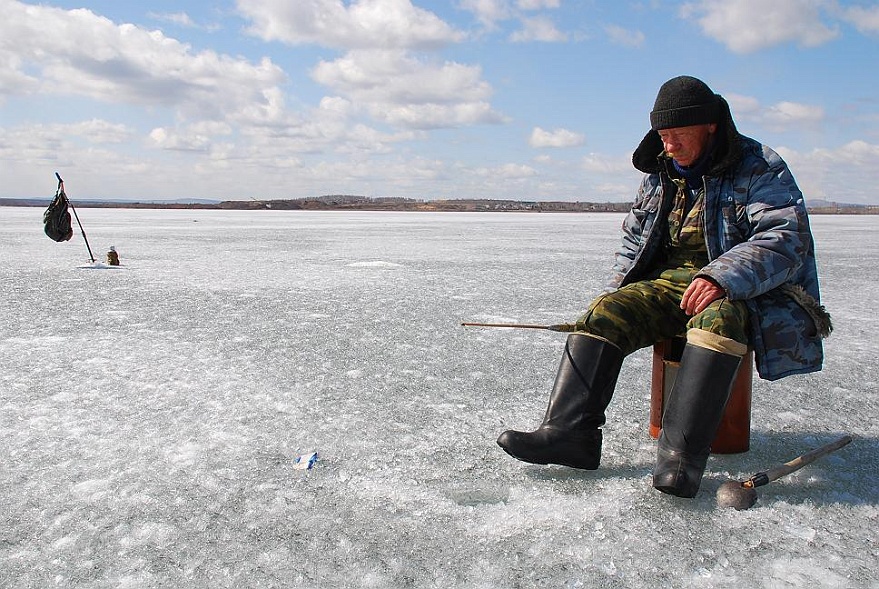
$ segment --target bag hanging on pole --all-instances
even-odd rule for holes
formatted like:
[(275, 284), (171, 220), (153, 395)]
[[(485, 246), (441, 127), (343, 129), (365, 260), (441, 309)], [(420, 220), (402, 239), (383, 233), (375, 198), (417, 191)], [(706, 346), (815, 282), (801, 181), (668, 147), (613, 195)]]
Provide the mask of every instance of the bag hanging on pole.
[(73, 231), (71, 218), (68, 201), (64, 191), (63, 182), (59, 177), (59, 181), (55, 196), (46, 210), (43, 217), (44, 225), (44, 230), (47, 236), (54, 241), (59, 242), (67, 241), (71, 239), (73, 235)]
[(73, 231), (71, 223), (70, 211), (71, 210), (79, 226), (92, 263), (96, 261), (89, 244), (83, 227), (73, 205), (65, 194), (63, 181), (58, 172), (54, 172), (58, 182), (58, 187), (54, 198), (44, 214), (44, 229), (47, 235), (56, 242), (66, 241), (72, 239)]

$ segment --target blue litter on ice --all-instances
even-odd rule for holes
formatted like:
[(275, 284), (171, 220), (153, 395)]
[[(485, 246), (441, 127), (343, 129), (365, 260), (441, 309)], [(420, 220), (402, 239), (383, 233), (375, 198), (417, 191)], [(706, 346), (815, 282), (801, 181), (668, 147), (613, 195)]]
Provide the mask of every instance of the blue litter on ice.
[(304, 454), (296, 457), (294, 460), (294, 468), (301, 470), (307, 470), (311, 469), (318, 460), (318, 456), (317, 452), (313, 452), (308, 454)]

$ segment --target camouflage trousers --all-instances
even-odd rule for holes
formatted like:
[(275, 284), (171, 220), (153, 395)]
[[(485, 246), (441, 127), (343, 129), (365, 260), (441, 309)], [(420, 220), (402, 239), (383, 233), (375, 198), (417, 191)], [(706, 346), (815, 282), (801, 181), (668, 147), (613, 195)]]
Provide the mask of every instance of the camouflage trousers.
[(700, 329), (747, 345), (749, 313), (744, 301), (730, 301), (724, 298), (713, 301), (704, 311), (692, 317), (685, 314), (680, 305), (683, 294), (698, 270), (683, 268), (660, 271), (652, 278), (629, 284), (617, 290), (597, 297), (577, 322), (577, 331), (598, 336), (616, 345), (627, 355), (639, 349), (671, 337), (682, 336), (690, 329)]

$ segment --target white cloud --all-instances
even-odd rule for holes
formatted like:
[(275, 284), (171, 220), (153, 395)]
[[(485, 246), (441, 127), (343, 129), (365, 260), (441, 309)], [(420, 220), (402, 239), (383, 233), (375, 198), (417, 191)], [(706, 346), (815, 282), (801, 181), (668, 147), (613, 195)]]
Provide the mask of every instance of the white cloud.
[(59, 132), (73, 136), (81, 137), (95, 144), (110, 143), (121, 143), (130, 139), (135, 136), (134, 130), (124, 124), (113, 123), (95, 118), (90, 120), (66, 125), (58, 125)]
[(606, 33), (612, 42), (618, 45), (635, 48), (643, 46), (645, 39), (645, 35), (640, 31), (635, 31), (614, 25), (609, 25), (604, 28)]
[(561, 3), (560, 0), (517, 0), (516, 5), (520, 10), (531, 11), (546, 9), (559, 8)]
[[(102, 148), (103, 143), (115, 143), (131, 131), (120, 126), (99, 119), (69, 124), (48, 124), (26, 125), (9, 128), (0, 127), (0, 169), (10, 185), (15, 187), (11, 194), (39, 194), (41, 186), (54, 186), (51, 170), (60, 171), (74, 199), (83, 194), (106, 196), (99, 191), (110, 186), (123, 185), (127, 174), (141, 174), (151, 167), (143, 158), (127, 155), (123, 150)], [(75, 177), (68, 178), (65, 170), (76, 169)], [(160, 173), (154, 169), (154, 175)]]
[(201, 24), (194, 21), (186, 12), (160, 13), (150, 12), (147, 16), (160, 22), (166, 22), (183, 28), (200, 29), (210, 31), (217, 31), (221, 29), (220, 25), (214, 24)]
[(611, 175), (624, 173), (637, 174), (637, 172), (634, 168), (629, 157), (611, 156), (595, 153), (590, 153), (582, 158), (581, 163), (582, 169), (595, 174), (607, 174)]
[(484, 167), (478, 168), (473, 172), (478, 176), (495, 179), (508, 180), (522, 179), (537, 176), (538, 172), (530, 166), (523, 164), (509, 163), (494, 167)]
[(559, 8), (561, 0), (516, 0), (514, 4), (507, 0), (461, 0), (458, 5), (461, 9), (471, 12), (479, 23), (489, 31), (497, 30), (499, 22), (510, 20), (518, 20), (521, 28), (510, 35), (510, 40), (514, 42), (566, 42), (569, 36), (557, 29), (549, 17), (544, 15), (530, 16), (533, 12)]
[(39, 80), (25, 71), (25, 61), (15, 53), (14, 47), (6, 47), (0, 36), (0, 105), (7, 96), (15, 94), (25, 95), (35, 93), (39, 88)]
[(481, 68), (448, 62), (442, 64), (428, 63), (401, 52), (391, 51), (351, 51), (343, 57), (330, 62), (322, 61), (313, 69), (312, 74), (317, 81), (347, 95), (356, 96), (365, 102), (414, 103), (446, 103), (456, 100), (466, 102), (487, 98), (491, 92), (491, 87), (481, 79)]
[(511, 41), (516, 42), (529, 42), (533, 41), (546, 42), (563, 42), (567, 40), (567, 35), (558, 30), (550, 19), (546, 17), (521, 18), (522, 29), (514, 33), (510, 37)]
[(768, 108), (765, 114), (765, 120), (769, 123), (775, 125), (783, 126), (797, 125), (805, 123), (813, 123), (822, 121), (826, 115), (822, 107), (787, 101), (782, 101)]
[(821, 198), (841, 203), (875, 203), (875, 185), (876, 171), (879, 167), (879, 144), (873, 144), (860, 140), (854, 140), (835, 148), (817, 148), (807, 152), (802, 152), (782, 146), (776, 149), (789, 165), (807, 201), (811, 198)]
[(134, 130), (125, 125), (113, 123), (95, 118), (89, 120), (72, 123), (64, 123), (25, 125), (5, 129), (1, 127), (3, 134), (0, 138), (0, 144), (11, 146), (12, 151), (5, 155), (17, 160), (22, 159), (13, 152), (20, 148), (26, 151), (45, 153), (60, 152), (72, 148), (64, 147), (84, 142), (91, 145), (116, 144), (129, 140), (136, 135)]
[[(491, 86), (481, 79), (481, 68), (453, 62), (438, 63), (409, 53), (414, 49), (429, 49), (462, 40), (463, 36), (432, 13), (416, 7), (408, 0), (355, 0), (346, 6), (339, 0), (304, 0), (293, 2), (282, 0), (238, 0), (239, 11), (253, 20), (251, 31), (265, 39), (276, 39), (288, 43), (312, 43), (348, 51), (336, 59), (321, 60), (311, 71), (312, 78), (349, 102), (350, 110), (366, 114), (378, 121), (411, 129), (425, 129), (500, 122), (503, 118), (493, 110), (488, 100), (492, 92)], [(475, 8), (488, 12), (494, 9), (486, 4)]]
[(506, 20), (512, 17), (513, 12), (507, 0), (461, 0), (459, 7), (472, 13), (482, 25), (492, 30), (499, 21)]
[(155, 128), (149, 134), (149, 140), (152, 146), (162, 149), (177, 151), (200, 151), (205, 152), (210, 150), (215, 137), (232, 134), (232, 128), (226, 123), (211, 121), (204, 121), (176, 129), (162, 128)]
[(529, 139), (529, 145), (536, 148), (544, 148), (548, 147), (557, 148), (563, 148), (581, 146), (585, 141), (585, 135), (565, 129), (556, 129), (552, 131), (547, 131), (537, 126), (533, 130)]
[(601, 194), (612, 198), (617, 201), (622, 200), (624, 201), (629, 200), (634, 197), (634, 191), (631, 184), (624, 184), (604, 183), (596, 186), (595, 191)]
[(415, 6), (408, 0), (354, 0), (347, 6), (340, 0), (238, 0), (237, 4), (240, 14), (253, 21), (247, 31), (267, 41), (279, 41), (293, 45), (312, 44), (342, 49), (363, 49), (390, 48), (423, 49), (461, 41), (464, 33), (456, 31), (433, 13)]
[(879, 144), (871, 144), (861, 140), (855, 140), (844, 145), (841, 149), (843, 159), (869, 168), (875, 171), (879, 168)]
[(348, 100), (338, 97), (326, 97), (321, 100), (320, 106), (305, 113), (300, 117), (290, 117), (286, 120), (268, 126), (247, 128), (242, 131), (249, 138), (254, 154), (262, 153), (357, 154), (365, 155), (390, 153), (394, 144), (424, 139), (425, 135), (417, 130), (408, 130), (385, 132), (357, 121), (360, 111)]
[(246, 157), (255, 158), (266, 156), (281, 158), (286, 154), (327, 153), (366, 153), (379, 154), (388, 153), (392, 144), (422, 138), (416, 131), (385, 133), (357, 121), (361, 110), (353, 102), (341, 97), (324, 97), (317, 108), (312, 109), (299, 116), (288, 114), (282, 119), (267, 124), (242, 127), (241, 134), (247, 138)]
[(501, 116), (493, 111), (488, 101), (492, 91), (490, 85), (481, 79), (481, 68), (452, 62), (438, 63), (426, 62), (399, 51), (353, 51), (334, 61), (322, 61), (312, 71), (313, 78), (368, 111), (374, 118), (398, 125), (413, 128), (432, 128), (467, 124), (501, 122)]
[(150, 132), (149, 137), (154, 146), (161, 149), (185, 151), (207, 151), (210, 146), (210, 137), (197, 133), (190, 134), (174, 132), (164, 128), (157, 128)]
[[(0, 25), (0, 80), (24, 80), (25, 84), (0, 87), (5, 94), (41, 92), (45, 94), (86, 96), (103, 102), (137, 104), (153, 107), (162, 106), (172, 108), (182, 115), (215, 116), (237, 112), (246, 106), (266, 104), (266, 93), (284, 81), (284, 73), (267, 58), (257, 64), (208, 51), (193, 53), (190, 47), (157, 31), (148, 31), (130, 24), (118, 25), (85, 9), (67, 10), (7, 2)], [(14, 54), (17, 59), (1, 59)]]
[(433, 129), (465, 126), (482, 123), (489, 124), (503, 123), (503, 117), (493, 110), (490, 104), (485, 102), (472, 102), (474, 103), (446, 105), (439, 104), (405, 105), (388, 105), (374, 104), (369, 106), (372, 116), (393, 125), (414, 129), (428, 130)]
[(167, 22), (184, 27), (195, 28), (196, 26), (195, 22), (190, 18), (188, 14), (184, 12), (168, 13), (154, 13), (152, 12), (147, 15), (153, 19)]
[[(383, 51), (352, 51), (338, 59), (320, 63), (314, 69), (315, 79), (334, 90), (315, 107), (292, 112), (280, 84), (287, 80), (282, 70), (266, 58), (256, 63), (210, 51), (194, 52), (189, 46), (159, 32), (113, 22), (86, 10), (68, 11), (1, 0), (6, 18), (0, 22), (0, 97), (34, 93), (45, 99), (75, 95), (98, 102), (134, 106), (133, 113), (150, 121), (145, 130), (96, 119), (65, 126), (0, 128), (0, 148), (3, 170), (16, 169), (17, 189), (42, 178), (30, 178), (31, 170), (77, 168), (79, 175), (106, 178), (106, 186), (96, 182), (93, 194), (105, 194), (109, 186), (120, 186), (119, 175), (128, 172), (140, 174), (155, 196), (182, 194), (197, 186), (199, 191), (231, 196), (256, 186), (269, 185), (294, 169), (300, 177), (318, 182), (322, 179), (302, 171), (317, 160), (337, 163), (336, 175), (327, 180), (334, 185), (350, 176), (340, 172), (356, 162), (387, 183), (396, 181), (385, 161), (377, 164), (371, 156), (389, 154), (396, 143), (425, 139), (421, 129), (500, 122), (504, 119), (489, 103), (492, 92), (479, 67), (414, 57), (403, 48)], [(361, 9), (384, 6), (411, 7), (408, 2), (363, 2), (355, 3)], [(365, 116), (403, 129), (389, 131), (375, 129), (365, 121)], [(127, 142), (129, 147), (114, 152), (100, 148), (100, 144)], [(400, 176), (417, 173), (400, 165)], [(133, 182), (124, 184), (130, 192), (138, 189)], [(134, 156), (141, 145), (152, 149)]]
[[(154, 110), (165, 106), (175, 118), (175, 124), (154, 127), (145, 138), (147, 145), (164, 150), (195, 152), (249, 154), (253, 145), (264, 149), (271, 139), (285, 138), (284, 147), (291, 153), (331, 150), (342, 152), (387, 152), (389, 143), (415, 139), (413, 132), (386, 134), (352, 120), (358, 113), (375, 111), (383, 121), (395, 116), (393, 109), (406, 104), (406, 82), (420, 88), (414, 97), (421, 105), (440, 104), (449, 111), (444, 115), (432, 114), (430, 126), (470, 123), (495, 117), (485, 100), (491, 88), (479, 79), (480, 69), (452, 64), (422, 70), (410, 60), (381, 62), (391, 68), (383, 73), (391, 79), (402, 74), (402, 85), (386, 82), (379, 63), (370, 64), (380, 70), (363, 72), (383, 88), (373, 97), (367, 89), (349, 80), (348, 86), (335, 80), (353, 96), (367, 101), (359, 105), (344, 97), (327, 98), (304, 119), (288, 110), (280, 84), (286, 76), (266, 58), (257, 64), (211, 52), (193, 53), (189, 47), (156, 31), (150, 32), (131, 25), (117, 25), (86, 10), (69, 11), (11, 3), (6, 21), (0, 22), (0, 55), (14, 47), (16, 58), (0, 63), (0, 79), (14, 86), (0, 86), (6, 92), (37, 92), (46, 95), (78, 95), (105, 102), (139, 105)], [(136, 131), (108, 123), (91, 121), (66, 129), (72, 139), (119, 141), (133, 138)], [(43, 27), (67, 32), (63, 35), (43, 35)], [(417, 115), (410, 115), (407, 126), (421, 127)], [(216, 143), (217, 139), (226, 137), (247, 144)]]
[(879, 6), (864, 7), (862, 6), (854, 6), (845, 9), (843, 12), (843, 19), (855, 26), (858, 31), (864, 34), (875, 34), (879, 33)]
[(759, 100), (753, 97), (741, 95), (733, 93), (726, 93), (722, 95), (727, 101), (730, 106), (730, 109), (734, 118), (741, 118), (750, 117), (755, 118), (760, 115), (761, 107)]
[(854, 140), (834, 149), (824, 148), (818, 148), (806, 153), (800, 153), (787, 148), (778, 148), (779, 154), (783, 153), (786, 160), (795, 160), (799, 162), (807, 162), (811, 165), (823, 165), (829, 168), (834, 168), (839, 165), (846, 163), (856, 167), (873, 170), (879, 169), (879, 144), (871, 144), (861, 140)]
[(271, 87), (260, 90), (260, 99), (251, 101), (243, 105), (235, 112), (229, 113), (229, 118), (243, 124), (262, 125), (282, 121), (288, 116), (283, 92), (278, 87)]
[(788, 101), (782, 101), (770, 106), (764, 106), (755, 98), (734, 94), (724, 95), (730, 105), (731, 111), (735, 120), (752, 121), (777, 131), (800, 129), (804, 126), (815, 125), (824, 121), (826, 117), (826, 111), (820, 106)]
[(826, 25), (822, 18), (822, 12), (833, 8), (832, 0), (775, 0), (768, 2), (761, 0), (700, 0), (682, 5), (680, 11), (681, 17), (698, 22), (704, 34), (723, 44), (734, 53), (749, 53), (777, 45), (792, 42), (805, 47), (814, 47), (825, 43), (838, 36), (837, 28)]

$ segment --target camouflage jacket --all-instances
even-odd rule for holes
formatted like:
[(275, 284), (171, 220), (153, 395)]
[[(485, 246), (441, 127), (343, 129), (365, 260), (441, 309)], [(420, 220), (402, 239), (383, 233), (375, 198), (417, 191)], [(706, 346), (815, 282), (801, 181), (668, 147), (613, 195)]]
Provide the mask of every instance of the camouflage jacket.
[[(729, 299), (746, 301), (750, 312), (751, 330), (750, 337), (760, 378), (768, 380), (821, 370), (823, 360), (822, 340), (832, 329), (829, 316), (819, 302), (819, 288), (813, 241), (803, 197), (785, 163), (773, 150), (737, 133), (731, 119), (718, 140), (725, 142), (716, 151), (713, 166), (704, 177), (704, 223), (709, 262), (698, 274), (710, 278), (724, 288)], [(676, 172), (662, 149), (658, 133), (650, 131), (632, 157), (636, 168), (645, 173), (636, 200), (624, 222), (622, 244), (615, 257), (611, 290), (641, 279), (662, 256), (668, 216), (677, 188), (673, 181)]]

